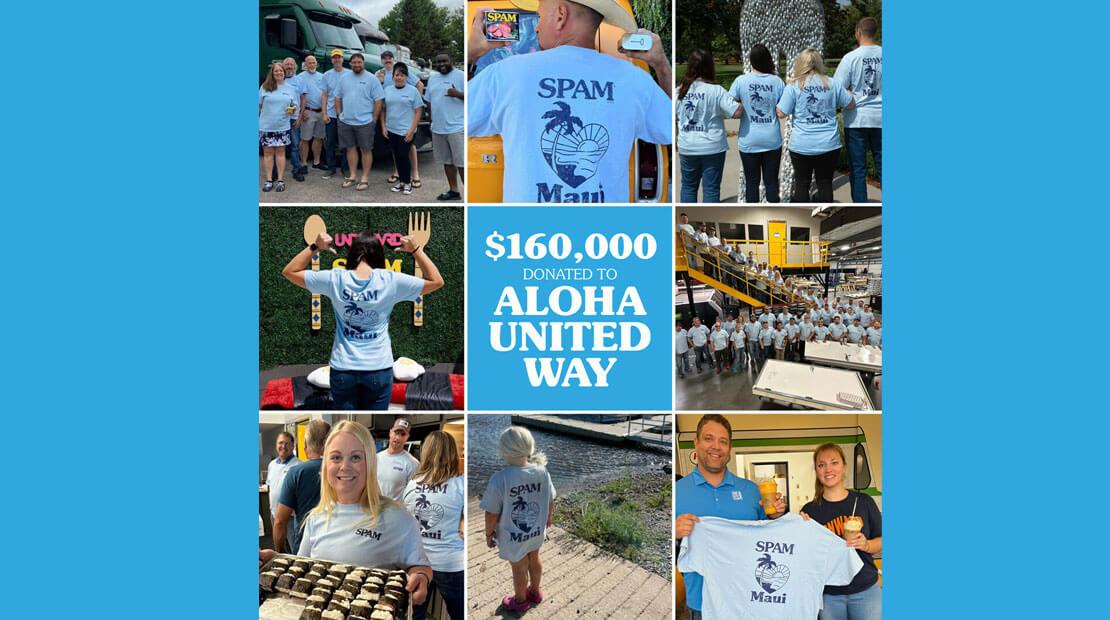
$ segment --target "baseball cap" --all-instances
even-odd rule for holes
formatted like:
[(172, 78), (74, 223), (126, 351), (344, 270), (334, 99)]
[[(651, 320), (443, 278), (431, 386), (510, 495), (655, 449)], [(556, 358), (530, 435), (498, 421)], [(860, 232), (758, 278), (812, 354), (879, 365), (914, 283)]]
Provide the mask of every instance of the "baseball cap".
[(343, 55), (343, 51), (339, 49), (332, 49), (329, 53), (329, 57), (333, 57), (337, 55), (341, 56)]
[(408, 431), (411, 429), (411, 423), (407, 419), (403, 418), (396, 418), (390, 428), (391, 431), (398, 428)]

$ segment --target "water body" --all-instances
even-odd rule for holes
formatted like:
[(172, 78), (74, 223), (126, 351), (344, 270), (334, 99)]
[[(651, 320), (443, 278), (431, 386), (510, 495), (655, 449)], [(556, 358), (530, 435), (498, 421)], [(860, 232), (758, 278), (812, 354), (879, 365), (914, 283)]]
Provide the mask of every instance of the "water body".
[[(545, 453), (548, 459), (548, 469), (558, 494), (590, 487), (622, 477), (626, 471), (634, 480), (636, 475), (650, 471), (659, 472), (662, 464), (668, 460), (666, 454), (603, 443), (529, 427), (536, 443), (536, 449)], [(511, 416), (503, 414), (472, 414), (467, 416), (467, 443), (468, 493), (475, 498), (482, 493), (491, 474), (506, 466), (498, 451), (498, 440), (502, 431), (511, 425)]]

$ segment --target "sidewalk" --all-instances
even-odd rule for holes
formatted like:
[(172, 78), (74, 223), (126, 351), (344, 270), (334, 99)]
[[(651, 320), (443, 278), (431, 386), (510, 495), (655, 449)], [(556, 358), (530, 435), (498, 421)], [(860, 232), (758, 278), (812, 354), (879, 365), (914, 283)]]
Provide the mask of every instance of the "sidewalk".
[(673, 595), (670, 582), (626, 560), (575, 537), (559, 527), (549, 528), (540, 555), (544, 568), (542, 587), (546, 597), (541, 604), (520, 615), (501, 608), (500, 599), (513, 591), (510, 564), (498, 557), (496, 548), (487, 548), (484, 542), (484, 513), (478, 507), (477, 498), (470, 498), (468, 502), (468, 579), (467, 618), (513, 618), (522, 617), (532, 620), (543, 618), (648, 618), (667, 620), (672, 618)]

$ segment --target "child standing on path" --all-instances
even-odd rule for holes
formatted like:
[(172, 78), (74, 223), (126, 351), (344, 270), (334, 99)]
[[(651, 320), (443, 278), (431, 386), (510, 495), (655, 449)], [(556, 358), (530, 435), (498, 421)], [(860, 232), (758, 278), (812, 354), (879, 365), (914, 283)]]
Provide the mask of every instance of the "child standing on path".
[(542, 571), (539, 550), (544, 541), (546, 528), (551, 526), (556, 492), (546, 468), (546, 458), (542, 452), (535, 452), (534, 439), (526, 428), (513, 426), (505, 430), (500, 437), (499, 446), (501, 454), (508, 466), (494, 474), (490, 479), (480, 503), (480, 508), (485, 511), (485, 536), (488, 547), (498, 546), (499, 557), (510, 562), (513, 579), (513, 594), (503, 597), (502, 604), (508, 611), (523, 612), (544, 599), (540, 586)]

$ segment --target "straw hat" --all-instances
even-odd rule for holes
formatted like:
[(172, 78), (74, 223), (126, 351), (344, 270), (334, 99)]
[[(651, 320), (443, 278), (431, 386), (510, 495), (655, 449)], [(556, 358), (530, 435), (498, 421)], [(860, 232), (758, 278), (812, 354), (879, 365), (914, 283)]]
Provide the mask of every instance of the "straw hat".
[[(635, 18), (615, 0), (567, 0), (589, 8), (603, 15), (603, 21), (626, 32), (635, 32), (638, 28)], [(536, 12), (538, 8), (539, 0), (509, 0), (523, 10)]]

